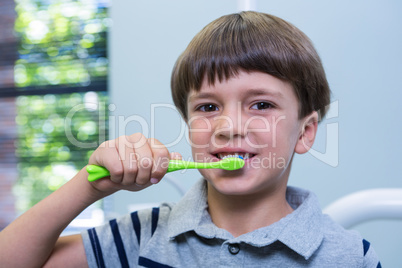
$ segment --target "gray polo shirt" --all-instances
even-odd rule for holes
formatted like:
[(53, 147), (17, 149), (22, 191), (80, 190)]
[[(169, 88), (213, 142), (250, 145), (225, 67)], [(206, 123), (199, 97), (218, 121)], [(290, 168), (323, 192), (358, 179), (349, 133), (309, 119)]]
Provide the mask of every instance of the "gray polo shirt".
[(381, 267), (376, 254), (370, 244), (354, 231), (347, 231), (335, 223), (327, 216), (322, 214), (316, 196), (310, 192), (294, 187), (288, 187), (286, 199), (295, 211), (273, 224), (235, 238), (229, 232), (214, 225), (207, 210), (207, 192), (205, 180), (201, 179), (177, 204), (163, 204), (159, 207), (131, 213), (117, 220), (113, 220), (102, 226), (90, 229), (82, 234), (89, 267), (277, 267)]

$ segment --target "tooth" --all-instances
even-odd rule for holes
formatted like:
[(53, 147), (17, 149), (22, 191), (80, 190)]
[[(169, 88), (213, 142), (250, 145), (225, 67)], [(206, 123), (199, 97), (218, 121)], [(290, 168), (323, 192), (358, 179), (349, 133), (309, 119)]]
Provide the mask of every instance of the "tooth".
[(244, 160), (249, 159), (252, 155), (249, 153), (240, 153), (236, 152), (238, 153), (227, 154), (227, 156), (225, 153), (221, 153), (217, 154), (217, 157), (221, 159), (222, 160), (228, 158), (237, 158), (241, 156)]

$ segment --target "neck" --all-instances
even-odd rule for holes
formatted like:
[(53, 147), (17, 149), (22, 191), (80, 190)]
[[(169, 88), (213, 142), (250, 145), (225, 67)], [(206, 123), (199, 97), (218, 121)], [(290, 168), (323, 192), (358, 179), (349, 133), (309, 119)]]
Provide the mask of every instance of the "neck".
[(236, 196), (223, 194), (219, 192), (208, 182), (208, 207), (211, 218), (215, 225), (228, 231), (235, 237), (252, 231), (262, 227), (268, 226), (278, 221), (293, 211), (293, 210), (287, 202), (285, 197), (286, 185), (282, 188), (276, 189), (269, 193)]

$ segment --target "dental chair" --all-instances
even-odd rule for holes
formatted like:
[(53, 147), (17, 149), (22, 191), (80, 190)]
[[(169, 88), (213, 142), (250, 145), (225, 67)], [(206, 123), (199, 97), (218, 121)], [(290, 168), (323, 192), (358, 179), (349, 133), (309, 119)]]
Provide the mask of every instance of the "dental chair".
[(339, 199), (332, 203), (322, 211), (330, 216), (338, 223), (347, 229), (361, 223), (377, 219), (395, 219), (402, 220), (402, 188), (386, 188), (382, 189), (374, 189), (361, 191), (353, 193)]

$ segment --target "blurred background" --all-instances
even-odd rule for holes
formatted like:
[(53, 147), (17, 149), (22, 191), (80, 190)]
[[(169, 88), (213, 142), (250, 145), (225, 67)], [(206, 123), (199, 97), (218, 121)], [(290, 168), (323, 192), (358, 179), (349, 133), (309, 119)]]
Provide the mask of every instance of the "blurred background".
[[(170, 94), (170, 74), (175, 61), (194, 35), (209, 22), (225, 14), (251, 9), (276, 15), (294, 24), (311, 38), (322, 59), (333, 94), (330, 113), (321, 122), (316, 143), (310, 153), (295, 157), (289, 184), (312, 190), (316, 193), (323, 208), (345, 195), (362, 190), (378, 188), (402, 188), (400, 165), (401, 132), (402, 98), (402, 83), (399, 77), (402, 71), (402, 16), (402, 3), (396, 0), (346, 1), (326, 2), (317, 0), (249, 1), (223, 0), (218, 1), (154, 0), (142, 1), (78, 0), (1, 0), (0, 5), (0, 142), (0, 230), (14, 218), (63, 184), (85, 165), (91, 152), (104, 140), (137, 132), (156, 138), (168, 145), (170, 150), (181, 152), (186, 160), (191, 158), (185, 125), (173, 106)], [(70, 226), (66, 232), (75, 232), (137, 209), (165, 201), (176, 202), (182, 195), (200, 176), (196, 170), (172, 173), (157, 186), (138, 193), (120, 192), (95, 204), (81, 214)], [(384, 267), (401, 267), (402, 233), (401, 222), (392, 220), (375, 220), (354, 226), (375, 248)]]

